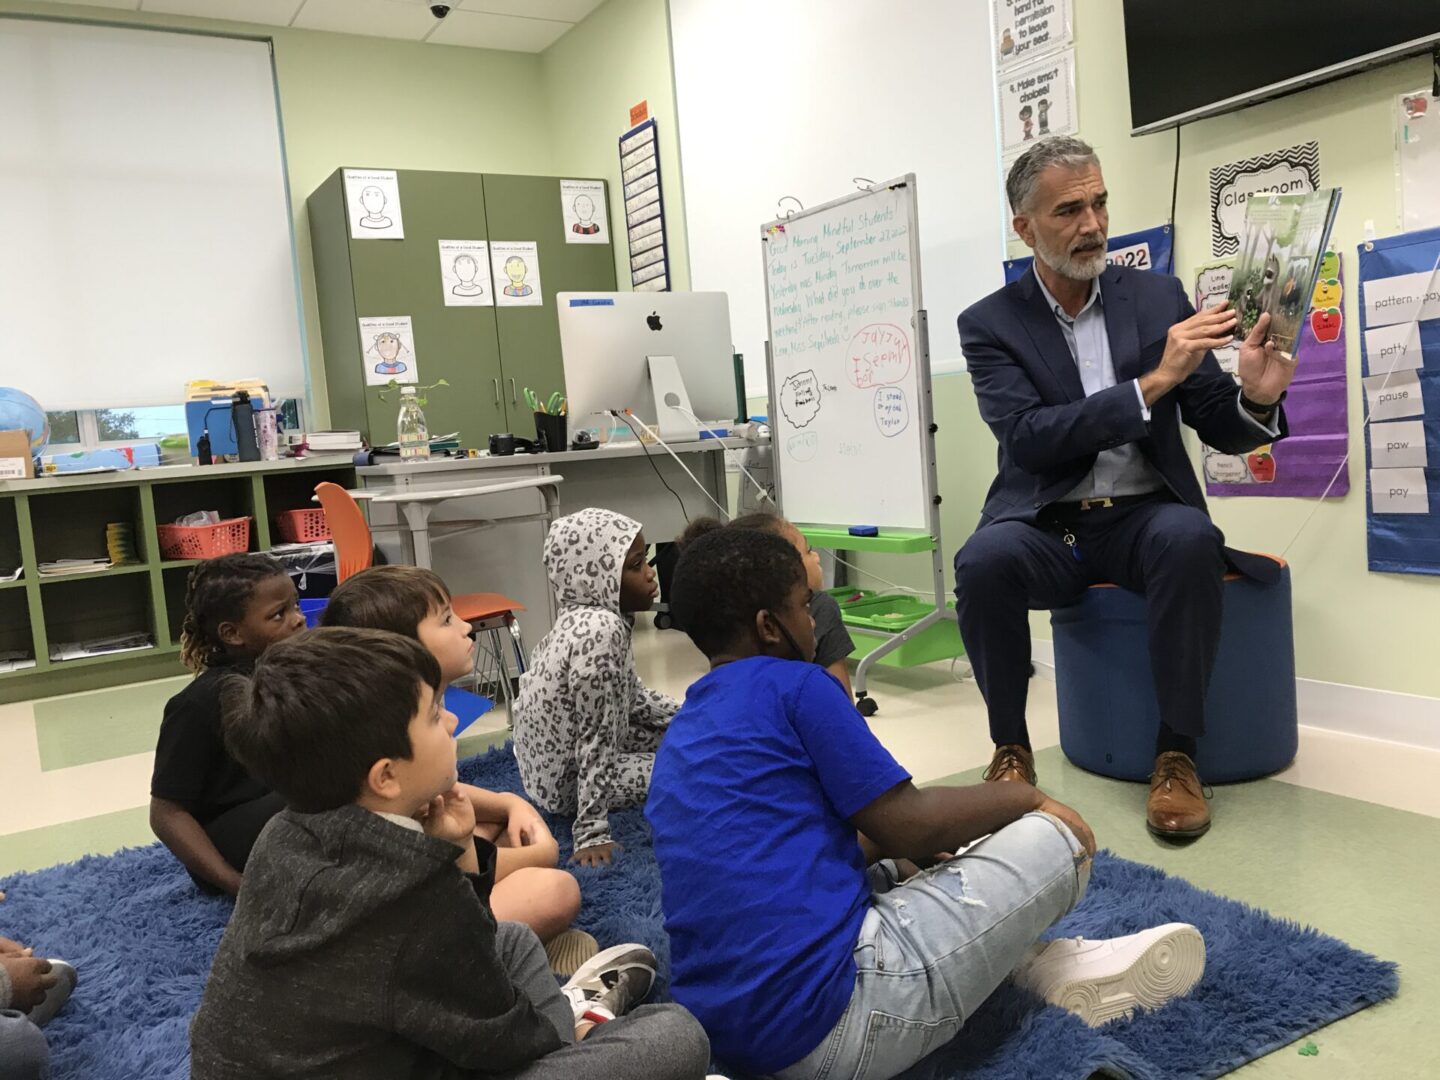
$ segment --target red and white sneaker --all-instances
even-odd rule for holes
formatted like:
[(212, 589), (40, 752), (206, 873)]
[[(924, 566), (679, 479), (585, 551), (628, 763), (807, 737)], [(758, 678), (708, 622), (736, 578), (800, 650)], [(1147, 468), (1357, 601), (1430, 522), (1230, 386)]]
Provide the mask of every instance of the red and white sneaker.
[(1017, 968), (1011, 980), (1049, 1002), (1076, 1014), (1093, 1028), (1130, 1015), (1138, 1007), (1154, 1009), (1189, 992), (1204, 974), (1205, 944), (1199, 929), (1185, 923), (1170, 923), (1131, 935), (1112, 939), (1065, 938), (1047, 943)]
[(622, 944), (601, 951), (583, 963), (561, 989), (570, 1004), (577, 1023), (584, 1019), (606, 1020), (622, 1016), (648, 996), (656, 978), (657, 961), (650, 949), (638, 944)]

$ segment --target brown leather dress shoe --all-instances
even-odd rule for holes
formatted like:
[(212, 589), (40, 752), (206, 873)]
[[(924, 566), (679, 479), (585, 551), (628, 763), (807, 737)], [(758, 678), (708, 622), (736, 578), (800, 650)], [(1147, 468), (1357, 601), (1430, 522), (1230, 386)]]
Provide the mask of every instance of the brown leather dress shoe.
[(1157, 755), (1150, 781), (1151, 785), (1147, 806), (1147, 827), (1151, 833), (1162, 838), (1179, 839), (1196, 838), (1207, 832), (1212, 822), (1203, 786), (1192, 760), (1185, 753), (1172, 751)]
[(1017, 744), (1005, 744), (997, 747), (990, 763), (983, 777), (983, 781), (1023, 781), (1034, 786), (1036, 782), (1036, 774), (1032, 752)]

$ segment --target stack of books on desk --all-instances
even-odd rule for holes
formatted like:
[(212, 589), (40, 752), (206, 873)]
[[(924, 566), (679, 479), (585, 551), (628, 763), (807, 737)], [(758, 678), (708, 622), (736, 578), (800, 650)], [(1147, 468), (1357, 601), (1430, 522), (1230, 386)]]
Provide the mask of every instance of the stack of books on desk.
[(363, 449), (363, 443), (359, 431), (319, 431), (306, 433), (305, 441), (311, 451), (332, 451), (336, 452), (355, 451)]

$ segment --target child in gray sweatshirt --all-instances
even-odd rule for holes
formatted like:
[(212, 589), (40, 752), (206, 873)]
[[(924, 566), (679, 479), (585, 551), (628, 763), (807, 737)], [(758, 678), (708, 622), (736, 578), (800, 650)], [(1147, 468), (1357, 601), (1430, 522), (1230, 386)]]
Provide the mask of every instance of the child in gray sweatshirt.
[(639, 1006), (654, 980), (655, 958), (641, 946), (619, 945), (601, 952), (558, 988), (536, 934), (522, 923), (496, 923), (488, 904), (495, 859), (494, 845), (474, 835), (473, 805), (457, 789), (453, 715), (443, 708), (440, 670), (433, 656), (417, 642), (386, 631), (333, 628), (305, 632), (267, 649), (250, 676), (229, 687), (224, 723), (227, 742), (239, 760), (284, 797), (288, 805), (267, 824), (250, 856), (233, 916), (223, 936), (191, 1034), (193, 1080), (289, 1077), (334, 1080), (447, 1080), (496, 1074), (531, 1080), (589, 1077), (700, 1080), (708, 1060), (708, 1043), (697, 1021), (677, 1005)]

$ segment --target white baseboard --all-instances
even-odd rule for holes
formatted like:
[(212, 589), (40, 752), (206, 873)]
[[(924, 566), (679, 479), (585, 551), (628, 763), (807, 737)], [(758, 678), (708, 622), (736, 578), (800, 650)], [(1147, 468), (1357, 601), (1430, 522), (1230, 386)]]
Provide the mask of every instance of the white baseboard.
[(1032, 661), (1036, 675), (1053, 682), (1055, 678), (1053, 641), (1049, 639), (1040, 639), (1032, 638)]
[[(1300, 678), (1296, 681), (1299, 723), (1304, 727), (1440, 751), (1440, 699), (1373, 688)], [(1037, 675), (1054, 680), (1053, 642), (1048, 639), (1032, 639), (1032, 656)]]

